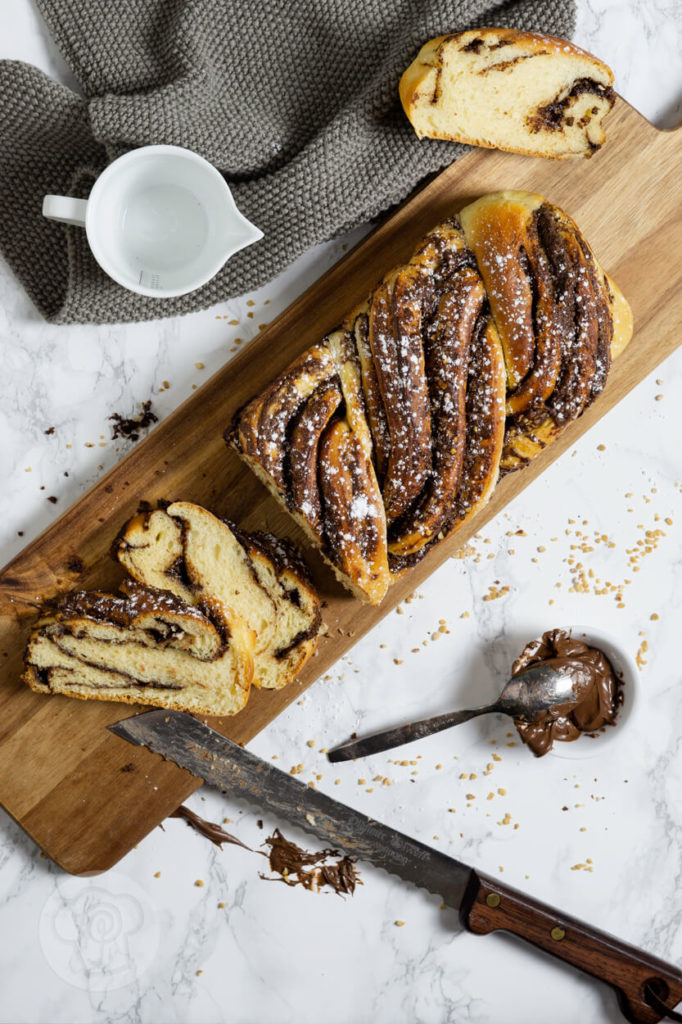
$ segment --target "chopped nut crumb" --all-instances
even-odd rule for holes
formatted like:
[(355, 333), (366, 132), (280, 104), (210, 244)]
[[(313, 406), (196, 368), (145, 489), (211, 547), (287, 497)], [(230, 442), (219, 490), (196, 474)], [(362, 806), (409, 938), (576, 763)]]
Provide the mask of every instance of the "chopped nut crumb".
[(647, 664), (647, 659), (644, 658), (644, 654), (648, 651), (648, 642), (645, 640), (643, 640), (636, 655), (636, 661), (637, 665), (640, 670)]

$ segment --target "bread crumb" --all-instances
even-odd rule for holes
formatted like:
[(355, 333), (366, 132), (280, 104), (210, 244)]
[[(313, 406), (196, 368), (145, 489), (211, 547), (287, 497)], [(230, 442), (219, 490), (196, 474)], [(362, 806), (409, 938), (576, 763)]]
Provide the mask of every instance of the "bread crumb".
[(161, 873), (162, 872), (158, 871), (154, 874), (154, 878), (159, 878), (161, 877)]
[(204, 882), (203, 880), (199, 879), (197, 879), (194, 884), (197, 887), (203, 887), (205, 883)]
[(405, 921), (401, 920), (397, 920), (393, 923), (398, 927), (401, 927), (405, 925)]
[(636, 655), (636, 662), (639, 669), (642, 670), (647, 663), (647, 659), (644, 658), (644, 654), (648, 651), (648, 644), (646, 640), (643, 640)]

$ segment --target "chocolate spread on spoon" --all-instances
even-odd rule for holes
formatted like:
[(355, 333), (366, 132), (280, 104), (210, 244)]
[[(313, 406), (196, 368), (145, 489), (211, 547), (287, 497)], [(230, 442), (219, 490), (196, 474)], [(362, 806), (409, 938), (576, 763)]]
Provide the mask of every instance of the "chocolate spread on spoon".
[(538, 758), (549, 751), (555, 741), (572, 741), (584, 733), (593, 735), (609, 725), (614, 725), (622, 699), (622, 686), (605, 654), (597, 648), (590, 647), (564, 630), (554, 629), (543, 634), (542, 638), (529, 643), (512, 666), (512, 677), (531, 665), (541, 662), (570, 673), (574, 680), (572, 699), (541, 713), (531, 720), (515, 718), (515, 724), (521, 738)]

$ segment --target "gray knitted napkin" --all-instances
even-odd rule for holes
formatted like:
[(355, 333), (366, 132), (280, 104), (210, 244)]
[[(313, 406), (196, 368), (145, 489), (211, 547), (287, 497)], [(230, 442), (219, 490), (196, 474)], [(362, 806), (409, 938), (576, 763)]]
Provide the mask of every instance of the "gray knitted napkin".
[[(427, 39), (448, 32), (483, 26), (525, 28), (570, 38), (574, 27), (574, 0), (240, 0), (37, 0), (38, 8), (84, 92), (84, 100), (27, 63), (0, 61), (0, 110), (4, 129), (0, 155), (0, 249), (45, 318), (56, 323), (137, 321), (199, 310), (264, 284), (310, 247), (372, 218), (408, 194), (425, 177), (467, 151), (465, 146), (417, 139), (399, 104), (398, 78)], [(197, 151), (223, 172), (242, 213), (265, 232), (262, 240), (234, 256), (211, 282), (193, 293), (174, 299), (146, 298), (129, 292), (105, 276), (91, 256), (83, 230), (43, 219), (41, 199), (46, 192), (87, 197), (95, 177), (114, 158), (132, 147), (158, 143), (181, 145)]]

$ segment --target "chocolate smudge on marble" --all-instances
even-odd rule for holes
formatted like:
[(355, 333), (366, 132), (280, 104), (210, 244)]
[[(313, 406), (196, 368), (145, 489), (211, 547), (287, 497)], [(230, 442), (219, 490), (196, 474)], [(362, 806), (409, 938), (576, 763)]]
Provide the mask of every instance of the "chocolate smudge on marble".
[(281, 877), (272, 879), (260, 872), (258, 876), (267, 881), (281, 881), (291, 887), (301, 885), (305, 890), (318, 892), (326, 887), (343, 896), (353, 894), (357, 885), (362, 883), (355, 868), (355, 859), (348, 856), (342, 856), (338, 850), (326, 848), (318, 852), (308, 852), (284, 837), (280, 830), (276, 828), (273, 833), (265, 842), (269, 847), (268, 853), (250, 848), (239, 839), (227, 832), (218, 824), (205, 820), (183, 804), (168, 816), (183, 819), (200, 834), (221, 848), (223, 843), (232, 843), (249, 851), (268, 858), (270, 870)]
[[(283, 882), (290, 886), (300, 885), (308, 891), (319, 891), (325, 886), (330, 888), (339, 895), (353, 894), (357, 884), (362, 884), (355, 869), (355, 860), (348, 856), (341, 856), (338, 850), (327, 848), (317, 853), (308, 852), (284, 837), (279, 829), (275, 829), (273, 834), (265, 842), (270, 847), (269, 856), (270, 870), (280, 875), (280, 879), (269, 879)], [(328, 864), (329, 858), (337, 858)], [(261, 878), (268, 880), (262, 873)]]
[(219, 824), (207, 821), (182, 804), (168, 816), (184, 819), (188, 825), (222, 849), (222, 843), (229, 843), (240, 846), (251, 852), (255, 852), (238, 838), (225, 831)]
[(158, 421), (158, 417), (151, 409), (151, 399), (142, 403), (140, 414), (136, 417), (126, 417), (116, 412), (107, 418), (115, 423), (112, 429), (112, 440), (120, 437), (134, 442), (139, 440), (140, 432)]

